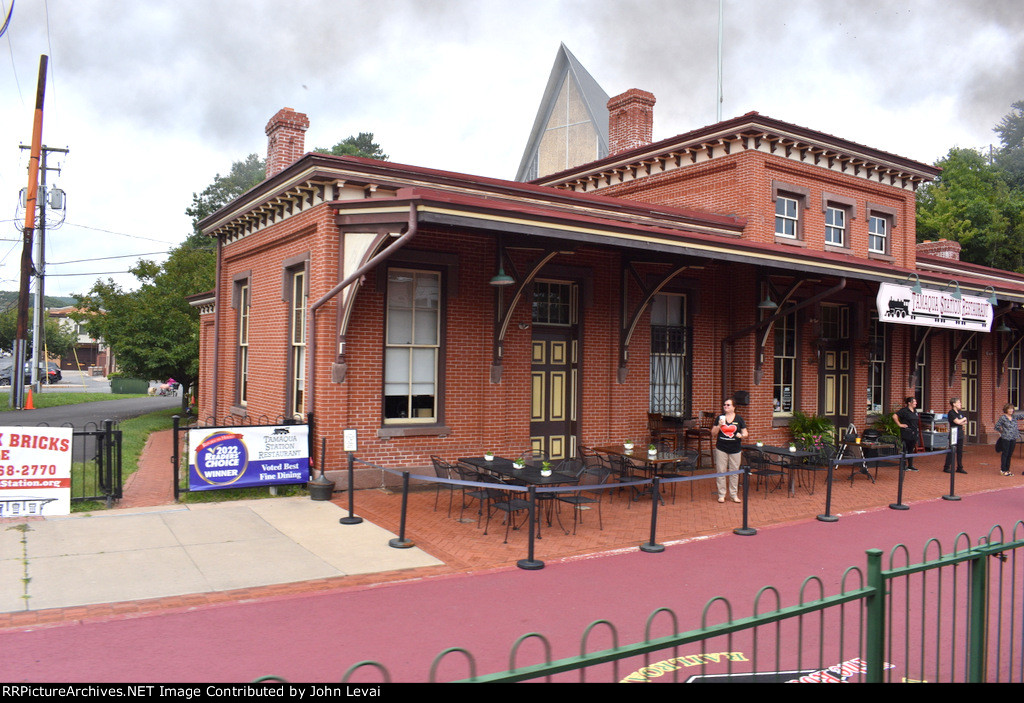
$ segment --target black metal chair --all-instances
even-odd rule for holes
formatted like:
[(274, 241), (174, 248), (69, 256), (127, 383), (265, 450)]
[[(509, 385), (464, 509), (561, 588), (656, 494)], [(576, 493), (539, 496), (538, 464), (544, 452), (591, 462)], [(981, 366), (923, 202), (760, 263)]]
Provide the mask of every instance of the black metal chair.
[[(477, 527), (480, 526), (481, 519), (483, 512), (483, 504), (487, 498), (487, 492), (482, 488), (478, 488), (471, 486), (461, 485), (461, 504), (459, 521), (462, 522), (464, 511), (467, 506), (466, 499), (475, 500), (478, 502), (478, 514)], [(480, 482), (480, 477), (484, 475), (474, 467), (460, 463), (452, 465), (458, 475), (459, 480), (470, 482)]]
[[(699, 454), (696, 450), (685, 449), (677, 452), (679, 459), (673, 463), (659, 466), (654, 473), (660, 479), (676, 479), (694, 475), (699, 469)], [(675, 504), (677, 484), (678, 480), (669, 484), (672, 497), (672, 503)], [(694, 498), (694, 481), (690, 481), (691, 495), (691, 503)]]
[(748, 470), (750, 475), (755, 478), (755, 490), (764, 483), (766, 498), (768, 493), (784, 485), (785, 472), (780, 469), (773, 468), (773, 464), (766, 460), (764, 456), (760, 451), (751, 449), (743, 449), (741, 459), (742, 467)]
[[(580, 489), (563, 495), (557, 493), (559, 501), (573, 506), (573, 534), (576, 535), (577, 525), (582, 522), (582, 509), (596, 505), (598, 511), (599, 529), (603, 531), (603, 520), (601, 514), (601, 506), (604, 489)], [(583, 466), (578, 486), (586, 485), (595, 487), (605, 485), (611, 476), (611, 472), (603, 466)]]
[[(457, 474), (455, 467), (436, 456), (430, 456), (435, 472), (437, 478), (450, 479), (454, 478)], [(454, 484), (437, 482), (435, 485), (435, 500), (434, 511), (436, 511), (440, 490), (444, 487), (449, 491), (449, 497), (448, 515), (450, 518), (453, 502), (453, 497), (455, 486)]]
[[(814, 495), (817, 473), (828, 472), (829, 462), (835, 458), (837, 454), (837, 448), (833, 445), (828, 443), (813, 447), (808, 447), (809, 450), (817, 450), (818, 456), (810, 458), (804, 463), (798, 464), (794, 464), (793, 468), (800, 470), (802, 474), (798, 474), (798, 485), (802, 482), (810, 495)], [(809, 486), (801, 480), (804, 473), (809, 480)]]
[(510, 529), (520, 529), (514, 525), (515, 513), (526, 512), (528, 517), (531, 505), (528, 500), (517, 497), (518, 492), (510, 490), (498, 479), (487, 474), (479, 474), (479, 481), (485, 485), (487, 518), (485, 523), (484, 534), (488, 533), (489, 523), (492, 515), (495, 510), (504, 512), (506, 529), (504, 543), (507, 543)]

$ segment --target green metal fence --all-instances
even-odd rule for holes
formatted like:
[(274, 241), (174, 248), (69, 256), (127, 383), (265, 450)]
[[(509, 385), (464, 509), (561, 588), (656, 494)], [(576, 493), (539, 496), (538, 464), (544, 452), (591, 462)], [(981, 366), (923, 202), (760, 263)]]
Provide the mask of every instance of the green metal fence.
[[(582, 635), (578, 655), (552, 661), (550, 641), (538, 632), (522, 636), (512, 647), (507, 671), (478, 674), (473, 653), (461, 648), (446, 649), (433, 660), (430, 680), (460, 680), (470, 682), (556, 681), (561, 682), (1020, 682), (1024, 668), (1024, 554), (1024, 523), (1018, 522), (1009, 535), (997, 526), (974, 546), (962, 533), (948, 553), (933, 539), (916, 561), (902, 544), (885, 555), (879, 550), (867, 550), (867, 567), (847, 569), (835, 593), (828, 595), (820, 577), (806, 578), (792, 605), (783, 605), (784, 595), (770, 586), (757, 593), (748, 616), (736, 617), (732, 603), (718, 597), (705, 604), (698, 628), (680, 633), (677, 615), (667, 608), (656, 611), (647, 619), (642, 640), (622, 645), (617, 627), (604, 619), (591, 624)], [(383, 664), (368, 661), (355, 664), (343, 675), (345, 681), (361, 678), (389, 681), (392, 677)]]

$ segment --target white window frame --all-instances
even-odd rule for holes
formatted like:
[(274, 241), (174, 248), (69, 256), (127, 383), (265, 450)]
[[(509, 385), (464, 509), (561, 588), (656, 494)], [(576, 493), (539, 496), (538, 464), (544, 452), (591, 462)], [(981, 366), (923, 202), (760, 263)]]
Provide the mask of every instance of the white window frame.
[[(847, 222), (848, 218), (846, 209), (830, 205), (826, 206), (825, 217), (825, 244), (829, 246), (845, 247), (847, 242)], [(835, 221), (837, 216), (840, 221), (838, 223)]]
[(250, 350), (249, 345), (249, 326), (251, 315), (251, 281), (246, 279), (239, 282), (238, 287), (238, 326), (237, 349), (239, 374), (238, 379), (238, 404), (243, 407), (247, 406), (248, 399)]
[[(798, 199), (784, 194), (780, 194), (776, 197), (775, 204), (775, 236), (790, 239), (797, 239), (799, 235), (800, 203)], [(791, 233), (785, 232), (788, 224), (792, 229)]]
[(291, 293), (289, 327), (289, 355), (291, 370), (289, 405), (289, 413), (294, 419), (303, 420), (305, 402), (306, 333), (306, 309), (308, 298), (306, 281), (307, 277), (306, 268), (302, 267), (291, 272)]
[[(889, 244), (891, 237), (891, 227), (889, 218), (878, 214), (869, 214), (868, 219), (868, 227), (869, 231), (868, 248), (869, 253), (884, 254), (888, 254), (889, 250)], [(879, 232), (878, 224), (882, 225)]]
[[(442, 351), (443, 284), (442, 273), (436, 270), (404, 268), (395, 267), (388, 270), (388, 282), (386, 300), (384, 367), (383, 374), (382, 415), (384, 424), (434, 424), (440, 421), (441, 384), (440, 371)], [(432, 278), (436, 280), (437, 299), (435, 308), (417, 306), (416, 281), (421, 278)], [(413, 294), (408, 305), (397, 306), (393, 297), (394, 287), (393, 278), (396, 274), (413, 276)], [(399, 310), (408, 311), (410, 326), (408, 333), (395, 340), (392, 335), (392, 317)], [(389, 416), (389, 398), (401, 397), (395, 392), (400, 385), (405, 385), (405, 416)], [(417, 330), (417, 318), (422, 325), (423, 316), (417, 316), (417, 312), (425, 312), (429, 310), (435, 311), (434, 330), (431, 342), (425, 329)], [(429, 415), (421, 413), (428, 408), (416, 407), (416, 398), (428, 395), (416, 392), (418, 386), (428, 385), (432, 388), (432, 404)], [(425, 357), (424, 352), (433, 352), (431, 380), (417, 379), (416, 375), (424, 370), (423, 364), (417, 365), (417, 360)], [(404, 370), (401, 365), (401, 356), (406, 357)]]

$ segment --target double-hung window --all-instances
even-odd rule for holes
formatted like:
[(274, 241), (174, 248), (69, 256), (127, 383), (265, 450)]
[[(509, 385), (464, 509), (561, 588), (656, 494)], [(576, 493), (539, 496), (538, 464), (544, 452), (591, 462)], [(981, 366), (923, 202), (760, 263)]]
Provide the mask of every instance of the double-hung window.
[(876, 415), (885, 413), (886, 409), (888, 365), (888, 324), (880, 321), (876, 313), (872, 313), (869, 332), (869, 346), (867, 392), (867, 404), (866, 411), (868, 415)]
[(394, 268), (389, 270), (387, 284), (386, 336), (384, 355), (384, 423), (430, 423), (438, 421), (439, 368), (441, 351), (441, 276), (440, 272)]
[(306, 268), (292, 270), (290, 275), (289, 360), (290, 375), (289, 382), (290, 393), (288, 412), (293, 418), (301, 420), (304, 411), (306, 351), (306, 307), (307, 301)]
[(844, 209), (828, 206), (825, 212), (825, 244), (833, 246), (846, 246), (846, 237), (847, 225), (846, 212)]
[(237, 354), (237, 367), (238, 371), (237, 386), (237, 402), (239, 406), (245, 407), (248, 400), (250, 351), (249, 346), (249, 327), (251, 307), (251, 287), (249, 279), (243, 279), (236, 283), (236, 305), (238, 317)]
[(791, 416), (795, 408), (797, 352), (796, 313), (791, 313), (776, 320), (774, 324), (774, 348), (773, 415), (785, 417)]
[(884, 254), (888, 253), (889, 229), (889, 225), (886, 218), (874, 215), (868, 217), (869, 229), (869, 252)]
[(794, 198), (781, 195), (776, 198), (775, 205), (775, 236), (795, 239), (798, 235), (799, 209), (798, 201)]

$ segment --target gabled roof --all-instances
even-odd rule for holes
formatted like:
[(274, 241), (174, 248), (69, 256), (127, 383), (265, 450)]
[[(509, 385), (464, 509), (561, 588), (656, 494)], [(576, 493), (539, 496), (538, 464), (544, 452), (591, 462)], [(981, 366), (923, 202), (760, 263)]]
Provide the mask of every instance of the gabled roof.
[(537, 159), (542, 139), (563, 86), (569, 80), (574, 85), (598, 137), (598, 152), (595, 158), (602, 158), (608, 154), (608, 117), (607, 104), (609, 97), (597, 82), (562, 42), (557, 53), (515, 180), (520, 182), (536, 179), (539, 175), (536, 170)]

